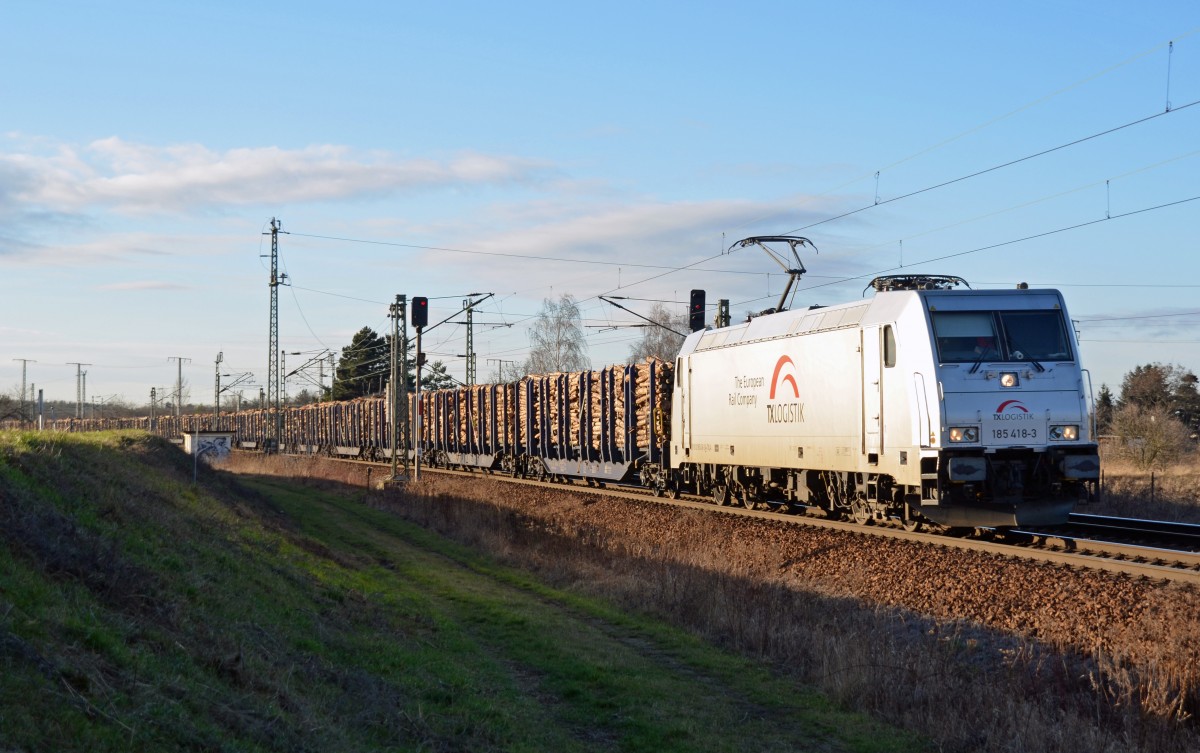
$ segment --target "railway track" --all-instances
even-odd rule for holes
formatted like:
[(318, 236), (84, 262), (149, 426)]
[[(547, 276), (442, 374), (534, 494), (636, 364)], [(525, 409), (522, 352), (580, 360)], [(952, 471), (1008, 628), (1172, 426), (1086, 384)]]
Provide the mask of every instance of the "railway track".
[(1137, 543), (1161, 545), (1174, 549), (1193, 551), (1200, 551), (1200, 525), (1186, 523), (1113, 517), (1077, 513), (1071, 515), (1065, 529), (1074, 533), (1081, 533), (1093, 538), (1116, 539), (1124, 540), (1129, 543)]
[[(1072, 568), (1099, 570), (1136, 577), (1200, 585), (1200, 552), (1177, 547), (1153, 546), (1094, 538), (1060, 530), (1012, 531), (981, 531), (982, 536), (971, 538), (904, 530), (898, 520), (895, 526), (862, 524), (808, 515), (716, 505), (709, 498), (684, 495), (673, 499), (659, 496), (639, 487), (597, 483), (547, 482), (482, 471), (422, 466), (421, 472), (466, 477), (483, 476), (506, 483), (658, 503), (728, 515), (734, 515), (916, 542), (930, 545), (1052, 563)], [(1200, 532), (1200, 527), (1156, 521), (1132, 521), (1087, 515), (1072, 515), (1072, 524), (1089, 525), (1111, 531), (1120, 526), (1115, 520), (1141, 524), (1141, 531), (1184, 531), (1190, 527), (1192, 536)], [(359, 463), (379, 467), (379, 462), (337, 459), (341, 462)], [(1125, 531), (1140, 530), (1128, 525)]]

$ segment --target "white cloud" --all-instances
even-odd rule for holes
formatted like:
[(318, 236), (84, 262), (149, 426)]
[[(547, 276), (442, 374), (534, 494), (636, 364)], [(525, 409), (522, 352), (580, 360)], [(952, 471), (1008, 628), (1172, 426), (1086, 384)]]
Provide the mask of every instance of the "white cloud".
[(530, 181), (549, 169), (547, 164), (520, 158), (465, 152), (448, 159), (402, 159), (388, 152), (364, 152), (337, 145), (314, 145), (299, 149), (260, 147), (216, 151), (197, 143), (160, 147), (134, 143), (113, 137), (92, 142), (81, 148), (62, 144), (49, 149), (39, 143), (32, 150), (0, 152), (0, 197), (6, 203), (41, 207), (64, 212), (82, 212), (100, 206), (131, 214), (194, 210), (199, 207), (245, 206), (269, 202), (275, 204), (383, 196), (407, 190), (510, 183)]
[(98, 290), (109, 291), (172, 291), (187, 290), (186, 286), (160, 281), (145, 280), (141, 281), (131, 281), (102, 285), (97, 287)]
[[(532, 254), (569, 255), (573, 253), (601, 253), (617, 259), (648, 261), (669, 251), (676, 260), (682, 255), (709, 256), (719, 251), (724, 233), (726, 247), (743, 237), (773, 231), (764, 225), (770, 218), (785, 214), (792, 218), (822, 215), (832, 202), (821, 198), (809, 199), (794, 198), (786, 201), (758, 202), (747, 200), (725, 200), (670, 202), (653, 201), (613, 206), (551, 217), (553, 210), (544, 206), (531, 208), (528, 204), (513, 208), (524, 228), (519, 231), (494, 235), (470, 246), (482, 250), (509, 250)], [(537, 214), (542, 215), (539, 222), (529, 222)]]

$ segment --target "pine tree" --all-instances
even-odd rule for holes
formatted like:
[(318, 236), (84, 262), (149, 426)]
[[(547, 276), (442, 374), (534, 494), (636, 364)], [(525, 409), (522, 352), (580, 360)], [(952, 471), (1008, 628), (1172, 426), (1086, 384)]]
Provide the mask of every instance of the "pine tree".
[(1116, 406), (1113, 394), (1107, 384), (1102, 384), (1095, 406), (1097, 427), (1100, 433), (1107, 433), (1111, 424)]
[(350, 344), (342, 349), (342, 354), (336, 370), (331, 399), (338, 400), (347, 400), (362, 396), (381, 392), (390, 374), (390, 354), (388, 340), (378, 334), (368, 327), (364, 327), (355, 334)]
[(442, 361), (438, 360), (423, 368), (422, 373), (421, 386), (423, 390), (436, 390), (449, 388), (455, 386), (456, 380), (447, 373), (447, 367)]

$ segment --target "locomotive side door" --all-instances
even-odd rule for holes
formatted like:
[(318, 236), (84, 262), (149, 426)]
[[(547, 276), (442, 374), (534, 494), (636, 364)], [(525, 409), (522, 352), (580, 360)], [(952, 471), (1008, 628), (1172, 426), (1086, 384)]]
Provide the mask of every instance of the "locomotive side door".
[(883, 411), (881, 382), (882, 374), (881, 351), (881, 328), (877, 325), (868, 325), (861, 328), (862, 392), (862, 451), (869, 463), (876, 464), (882, 451), (882, 433)]
[(691, 422), (690, 365), (690, 357), (681, 357), (677, 359), (676, 372), (676, 389), (681, 398), (678, 406), (681, 425), (679, 441), (683, 456), (687, 458), (690, 454), (691, 440)]

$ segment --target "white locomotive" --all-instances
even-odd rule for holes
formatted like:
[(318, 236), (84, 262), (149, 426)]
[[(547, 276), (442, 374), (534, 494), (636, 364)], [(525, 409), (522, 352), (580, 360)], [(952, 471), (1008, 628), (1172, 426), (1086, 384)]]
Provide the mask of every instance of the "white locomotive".
[(810, 506), (862, 522), (897, 517), (911, 530), (924, 522), (955, 528), (1062, 524), (1076, 503), (1093, 492), (1099, 475), (1098, 451), (1090, 422), (1090, 392), (1061, 294), (1055, 290), (970, 290), (960, 278), (906, 275), (875, 279), (871, 299), (826, 307), (765, 314), (740, 325), (692, 332), (677, 358), (671, 411), (670, 468), (672, 490), (711, 493), (718, 504)]

